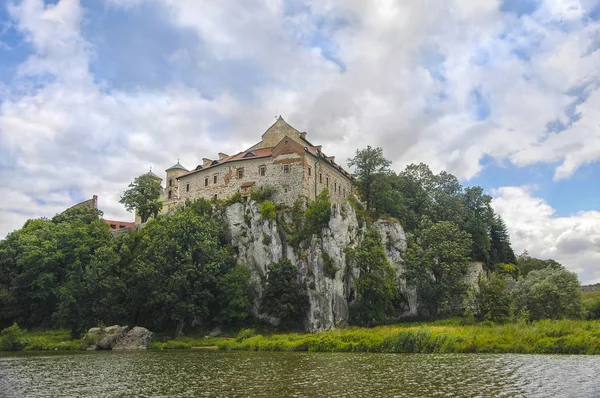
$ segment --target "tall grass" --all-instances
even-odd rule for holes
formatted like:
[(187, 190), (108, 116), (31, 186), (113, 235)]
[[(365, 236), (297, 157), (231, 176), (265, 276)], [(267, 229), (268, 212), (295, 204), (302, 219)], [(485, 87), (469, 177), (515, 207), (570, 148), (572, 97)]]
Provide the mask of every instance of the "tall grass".
[(430, 324), (383, 326), (370, 329), (364, 328), (353, 328), (310, 334), (278, 334), (270, 336), (256, 335), (241, 341), (229, 340), (218, 341), (217, 346), (221, 349), (230, 350), (281, 351), (346, 352), (430, 353), (531, 353), (548, 354), (552, 353), (571, 354), (600, 354), (600, 321), (585, 321), (567, 320), (555, 321), (546, 320), (527, 324), (483, 325), (444, 325)]

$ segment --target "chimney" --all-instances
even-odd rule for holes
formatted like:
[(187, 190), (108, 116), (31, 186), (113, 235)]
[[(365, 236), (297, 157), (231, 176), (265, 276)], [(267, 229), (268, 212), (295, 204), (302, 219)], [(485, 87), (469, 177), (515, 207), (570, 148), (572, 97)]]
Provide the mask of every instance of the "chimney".
[(300, 135), (301, 138), (305, 140), (307, 135), (307, 133), (305, 132), (301, 132)]
[(335, 159), (335, 156), (330, 156), (326, 158), (328, 159), (327, 160), (333, 163), (334, 163)]
[(97, 195), (93, 195), (93, 209), (97, 209), (98, 207), (98, 197)]
[(203, 167), (206, 167), (211, 165), (212, 161), (213, 160), (206, 158), (201, 159), (203, 160)]
[(218, 153), (219, 157), (219, 161), (223, 160), (224, 158), (230, 156), (224, 153), (220, 152)]
[(317, 152), (321, 153), (322, 147), (323, 146), (319, 145), (315, 147), (317, 151)]

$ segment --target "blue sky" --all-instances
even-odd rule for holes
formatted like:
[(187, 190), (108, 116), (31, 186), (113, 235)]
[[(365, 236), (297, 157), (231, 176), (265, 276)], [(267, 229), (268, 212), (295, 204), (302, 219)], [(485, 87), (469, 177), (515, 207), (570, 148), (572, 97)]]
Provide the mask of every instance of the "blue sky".
[(561, 261), (587, 282), (600, 281), (600, 110), (600, 4), (595, 0), (436, 0), (426, 6), (418, 2), (325, 2), (305, 0), (203, 2), (191, 0), (13, 0), (0, 4), (0, 196), (0, 236), (20, 227), (28, 217), (49, 216), (96, 193), (108, 218), (132, 218), (117, 201), (129, 181), (152, 166), (155, 171), (165, 170), (179, 158), (190, 168), (221, 151), (233, 153), (253, 144), (279, 114), (338, 159), (347, 159), (359, 146), (382, 146), (398, 171), (411, 162), (422, 162), (457, 175), (465, 185), (480, 185), (495, 197), (494, 207), (507, 221), (515, 250)]

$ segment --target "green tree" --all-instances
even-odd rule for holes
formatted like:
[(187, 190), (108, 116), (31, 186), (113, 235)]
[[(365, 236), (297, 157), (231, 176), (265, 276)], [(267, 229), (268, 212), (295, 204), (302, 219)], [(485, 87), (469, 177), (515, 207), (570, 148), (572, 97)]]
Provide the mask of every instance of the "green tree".
[(490, 264), (490, 251), (491, 247), (490, 234), (490, 230), (493, 220), (493, 211), (491, 207), (491, 196), (483, 194), (483, 188), (477, 187), (466, 188), (463, 196), (467, 213), (466, 221), (462, 229), (468, 233), (471, 237), (472, 245), (470, 256), (472, 260), (481, 261), (488, 265)]
[(267, 278), (261, 302), (261, 311), (269, 315), (280, 319), (283, 326), (290, 327), (299, 326), (304, 318), (309, 307), (308, 297), (304, 288), (298, 280), (298, 270), (286, 257), (279, 261), (268, 266), (268, 271)]
[(162, 191), (160, 180), (148, 173), (135, 178), (134, 182), (129, 185), (129, 189), (125, 191), (119, 202), (124, 204), (127, 211), (135, 211), (140, 217), (143, 224), (152, 216), (156, 217), (162, 209), (162, 203), (158, 200)]
[(220, 312), (217, 317), (217, 321), (223, 324), (232, 325), (239, 324), (249, 318), (250, 310), (254, 296), (254, 290), (251, 284), (250, 277), (250, 271), (246, 266), (238, 265), (229, 270), (223, 277), (218, 280), (218, 301), (220, 308)]
[(495, 265), (501, 263), (517, 264), (517, 259), (511, 246), (507, 228), (505, 222), (499, 215), (495, 215), (491, 224), (490, 233), (490, 264)]
[(356, 300), (351, 306), (350, 311), (351, 321), (357, 325), (371, 326), (387, 319), (394, 314), (394, 305), (398, 296), (398, 290), (396, 282), (396, 274), (386, 258), (379, 231), (369, 227), (360, 246), (349, 252), (349, 257), (356, 265), (359, 271), (356, 281)]
[(556, 269), (551, 266), (543, 269), (531, 271), (526, 277), (518, 282), (513, 292), (517, 312), (529, 314), (531, 320), (547, 319), (580, 318), (585, 314), (582, 299), (582, 290), (576, 274), (563, 268)]
[(472, 295), (474, 308), (474, 314), (477, 319), (499, 322), (508, 320), (511, 314), (512, 299), (507, 288), (507, 281), (503, 275), (493, 273), (486, 277), (482, 274), (480, 275), (477, 286)]
[(447, 221), (433, 223), (427, 219), (423, 219), (420, 230), (410, 237), (406, 255), (406, 275), (408, 280), (415, 285), (422, 302), (430, 316), (435, 316), (440, 313), (451, 310), (454, 303), (465, 291), (464, 278), (468, 268), (471, 245), (470, 235), (459, 229), (454, 223)]
[(563, 269), (562, 265), (556, 261), (551, 259), (543, 260), (529, 256), (528, 252), (524, 251), (522, 254), (517, 257), (517, 265), (520, 271), (521, 276), (525, 277), (532, 271), (537, 270), (541, 270), (550, 267), (553, 269)]
[(303, 234), (305, 238), (310, 238), (312, 234), (319, 235), (322, 233), (322, 229), (328, 226), (329, 224), (331, 213), (331, 204), (328, 190), (324, 189), (316, 198), (315, 200), (309, 203), (305, 212), (305, 220), (303, 228)]
[(358, 180), (357, 185), (358, 191), (361, 197), (365, 201), (367, 211), (371, 209), (372, 201), (376, 193), (372, 190), (372, 185), (375, 179), (380, 175), (388, 173), (391, 162), (384, 157), (382, 148), (373, 148), (367, 145), (367, 149), (357, 150), (355, 157), (348, 159), (348, 165), (355, 168), (355, 174)]

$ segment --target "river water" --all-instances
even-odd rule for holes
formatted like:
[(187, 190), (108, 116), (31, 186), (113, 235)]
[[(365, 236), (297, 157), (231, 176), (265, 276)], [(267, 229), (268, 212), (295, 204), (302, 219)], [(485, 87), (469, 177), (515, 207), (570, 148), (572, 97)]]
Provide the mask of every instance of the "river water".
[(234, 352), (187, 350), (183, 351), (105, 352), (0, 353), (0, 397), (54, 397), (216, 397), (220, 396), (243, 397), (418, 397), (600, 397), (600, 356), (485, 355), (385, 354)]

